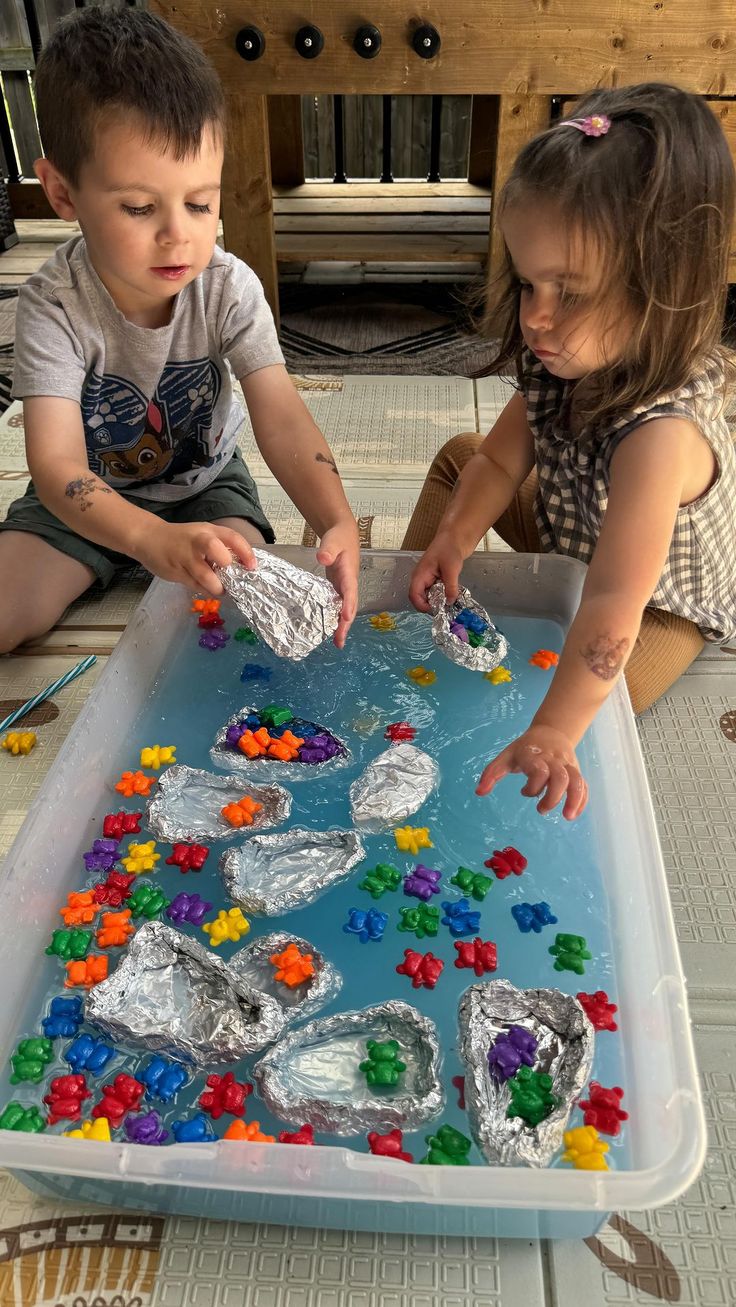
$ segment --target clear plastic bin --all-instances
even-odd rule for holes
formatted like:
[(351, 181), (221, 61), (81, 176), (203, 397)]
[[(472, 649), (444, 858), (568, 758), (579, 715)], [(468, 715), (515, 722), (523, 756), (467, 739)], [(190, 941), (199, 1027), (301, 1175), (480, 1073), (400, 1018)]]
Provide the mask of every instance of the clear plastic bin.
[[(606, 865), (618, 987), (616, 996), (624, 1039), (630, 1170), (592, 1173), (555, 1169), (411, 1166), (338, 1147), (301, 1148), (251, 1143), (173, 1145), (160, 1149), (0, 1131), (0, 1162), (37, 1193), (145, 1210), (321, 1227), (536, 1238), (584, 1237), (599, 1228), (612, 1210), (651, 1208), (670, 1202), (694, 1181), (704, 1161), (706, 1137), (682, 972), (646, 776), (625, 687), (617, 686), (593, 725), (597, 752), (606, 761), (590, 800), (601, 860)], [(8, 857), (2, 880), (6, 935), (0, 967), (0, 1056), (6, 1064), (13, 1051), (21, 1012), (39, 1013), (47, 985), (39, 963), (65, 893), (77, 887), (80, 830), (98, 836), (97, 818), (120, 741), (190, 625), (190, 596), (183, 588), (156, 581), (148, 591), (45, 780)], [(585, 568), (559, 556), (475, 554), (463, 574), (475, 597), (502, 623), (504, 614), (549, 617), (567, 631), (579, 602)], [(413, 555), (375, 551), (362, 559), (361, 612), (404, 609)], [(306, 569), (315, 565), (312, 552), (287, 547), (278, 551)]]

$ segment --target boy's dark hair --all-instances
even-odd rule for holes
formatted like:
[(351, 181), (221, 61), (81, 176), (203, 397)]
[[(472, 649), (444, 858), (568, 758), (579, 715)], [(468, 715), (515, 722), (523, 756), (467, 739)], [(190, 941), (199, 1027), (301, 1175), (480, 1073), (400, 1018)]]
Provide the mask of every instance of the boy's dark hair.
[[(591, 92), (575, 104), (571, 117), (606, 115), (612, 121), (608, 133), (597, 138), (558, 123), (533, 138), (521, 151), (498, 200), (497, 217), (519, 204), (549, 205), (552, 218), (602, 256), (603, 280), (595, 303), (611, 326), (626, 313), (633, 322), (622, 359), (579, 380), (573, 388), (572, 414), (575, 430), (589, 429), (615, 415), (645, 404), (686, 384), (705, 359), (719, 354), (728, 380), (733, 370), (733, 354), (721, 346), (734, 215), (735, 180), (733, 163), (719, 120), (703, 99), (670, 85), (653, 83)], [(514, 365), (521, 385), (523, 343), (519, 323), (520, 280), (507, 253), (480, 329), (502, 340), (488, 373)]]
[(100, 119), (111, 110), (131, 111), (139, 115), (151, 140), (157, 140), (179, 160), (197, 152), (208, 124), (223, 134), (225, 113), (223, 92), (216, 73), (196, 44), (157, 16), (137, 8), (90, 7), (73, 13), (60, 22), (42, 52), (35, 75), (35, 92), (39, 129), (45, 153), (70, 184), (77, 186), (82, 165), (94, 152), (94, 133)]

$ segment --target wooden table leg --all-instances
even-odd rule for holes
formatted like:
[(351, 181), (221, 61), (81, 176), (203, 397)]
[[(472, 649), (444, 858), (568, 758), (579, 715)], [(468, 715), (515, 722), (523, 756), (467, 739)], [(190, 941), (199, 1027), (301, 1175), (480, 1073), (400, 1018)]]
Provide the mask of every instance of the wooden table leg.
[(489, 243), (488, 271), (489, 279), (496, 275), (502, 266), (504, 247), (503, 239), (496, 222), (496, 208), (497, 198), (520, 150), (527, 141), (549, 125), (551, 113), (551, 97), (542, 95), (500, 95), (497, 100), (496, 134), (492, 173), (492, 204)]
[(222, 203), (222, 217), (226, 249), (245, 261), (259, 276), (278, 328), (279, 322), (279, 299), (274, 228), (267, 106), (266, 96), (227, 94), (228, 129), (223, 174)]
[(305, 178), (304, 164), (301, 95), (274, 95), (268, 97), (268, 118), (272, 180), (274, 185), (293, 187), (304, 184)]

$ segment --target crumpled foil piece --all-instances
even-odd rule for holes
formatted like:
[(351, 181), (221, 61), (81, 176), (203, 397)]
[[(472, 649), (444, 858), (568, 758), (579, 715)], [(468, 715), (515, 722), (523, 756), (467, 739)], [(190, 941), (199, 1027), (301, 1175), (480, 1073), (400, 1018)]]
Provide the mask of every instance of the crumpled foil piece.
[(343, 600), (329, 581), (297, 567), (283, 558), (260, 549), (254, 549), (257, 569), (250, 572), (234, 559), (227, 567), (214, 566), (215, 571), (228, 595), (232, 598), (248, 624), (278, 656), (293, 660), (303, 659), (333, 634), (337, 628)]
[[(228, 964), (230, 970), (251, 988), (271, 996), (282, 1008), (285, 1024), (311, 1015), (336, 997), (342, 986), (342, 975), (314, 945), (304, 938), (285, 932), (274, 932), (258, 938), (232, 956)], [(292, 987), (275, 980), (276, 966), (269, 960), (272, 955), (283, 953), (289, 944), (295, 944), (300, 953), (310, 955), (315, 973), (302, 983)]]
[(116, 1041), (129, 1042), (204, 1067), (224, 1062), (234, 1062), (265, 1047), (279, 1035), (285, 1023), (283, 1007), (268, 994), (257, 991), (202, 945), (159, 921), (147, 922), (136, 932), (112, 975), (92, 988), (85, 1001), (85, 1019)]
[[(470, 1129), (483, 1156), (490, 1164), (547, 1166), (560, 1146), (569, 1116), (588, 1079), (594, 1054), (594, 1029), (577, 998), (555, 989), (520, 990), (506, 980), (500, 979), (469, 986), (460, 999), (458, 1018), (460, 1038), (459, 1051), (465, 1066), (465, 1098)], [(553, 1076), (553, 1091), (562, 1101), (537, 1127), (528, 1126), (521, 1118), (505, 1116), (511, 1099), (507, 1081), (500, 1084), (488, 1068), (488, 1054), (497, 1035), (515, 1024), (531, 1032), (538, 1042), (533, 1069)]]
[[(395, 999), (361, 1010), (334, 1014), (284, 1034), (254, 1067), (254, 1077), (267, 1107), (278, 1117), (292, 1124), (310, 1123), (316, 1130), (341, 1135), (355, 1135), (370, 1129), (414, 1129), (440, 1114), (445, 1103), (440, 1078), (441, 1056), (435, 1024), (410, 1005)], [(395, 1039), (399, 1045), (398, 1057), (407, 1067), (397, 1086), (372, 1090), (359, 1064), (368, 1058), (367, 1039)]]
[[(444, 584), (438, 580), (428, 590), (427, 599), (433, 615), (432, 628), (432, 638), (438, 649), (453, 662), (470, 670), (486, 672), (494, 670), (508, 654), (508, 643), (505, 636), (494, 624), (485, 609), (473, 599), (469, 591), (461, 586), (457, 600), (451, 605), (447, 603)], [(464, 609), (468, 609), (487, 624), (488, 629), (483, 634), (485, 644), (474, 647), (469, 643), (457, 637), (450, 628), (452, 620)]]
[(410, 743), (403, 742), (391, 746), (378, 756), (350, 786), (350, 798), (353, 820), (367, 832), (377, 833), (395, 826), (418, 810), (440, 781), (438, 764), (425, 752)]
[(309, 778), (345, 766), (352, 758), (346, 744), (327, 727), (295, 717), (294, 722), (288, 723), (288, 727), (298, 738), (300, 734), (299, 723), (316, 728), (316, 733), (327, 733), (337, 745), (337, 750), (333, 756), (319, 762), (309, 763), (297, 759), (287, 762), (272, 757), (262, 756), (251, 759), (228, 741), (228, 731), (237, 726), (251, 713), (258, 713), (258, 708), (246, 704), (239, 712), (232, 715), (218, 732), (210, 752), (210, 758), (215, 766), (258, 776), (268, 776), (288, 783)]
[[(156, 790), (147, 803), (146, 824), (156, 838), (170, 842), (213, 840), (230, 840), (247, 836), (253, 831), (280, 824), (290, 815), (292, 796), (278, 784), (255, 785), (236, 775), (221, 776), (180, 764), (161, 772)], [(246, 794), (262, 805), (261, 810), (254, 814), (251, 826), (233, 827), (222, 817), (221, 808), (232, 802), (236, 802)]]
[(317, 831), (295, 828), (283, 834), (255, 836), (236, 849), (227, 850), (220, 858), (219, 871), (225, 888), (235, 904), (253, 914), (272, 916), (300, 908), (318, 898), (325, 890), (346, 877), (365, 856), (365, 850), (359, 835), (353, 831)]

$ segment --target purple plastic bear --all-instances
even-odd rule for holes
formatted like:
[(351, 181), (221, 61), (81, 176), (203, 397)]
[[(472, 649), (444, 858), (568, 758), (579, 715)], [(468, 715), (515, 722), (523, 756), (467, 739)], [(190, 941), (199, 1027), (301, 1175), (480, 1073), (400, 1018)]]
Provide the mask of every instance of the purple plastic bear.
[(87, 872), (102, 872), (106, 873), (112, 869), (118, 857), (119, 842), (111, 839), (95, 839), (92, 849), (83, 854), (83, 858)]
[(166, 915), (179, 926), (186, 922), (196, 926), (200, 926), (206, 914), (212, 907), (212, 903), (204, 900), (196, 893), (189, 894), (185, 892), (179, 892), (171, 902), (166, 910)]
[(124, 1130), (129, 1141), (146, 1145), (162, 1145), (169, 1136), (169, 1131), (164, 1128), (161, 1118), (158, 1113), (153, 1109), (147, 1113), (137, 1116), (128, 1115), (124, 1122)]
[(200, 647), (214, 651), (216, 651), (223, 648), (230, 638), (228, 634), (218, 629), (209, 629), (203, 631), (199, 639), (199, 643)]
[(339, 746), (333, 737), (325, 733), (319, 733), (306, 740), (300, 748), (298, 757), (300, 762), (310, 764), (321, 763), (335, 756), (339, 751)]
[(512, 1025), (507, 1032), (503, 1032), (498, 1035), (488, 1055), (489, 1069), (498, 1081), (503, 1083), (516, 1074), (522, 1064), (530, 1067), (534, 1064), (538, 1042), (531, 1032), (520, 1026)]
[(432, 894), (440, 894), (441, 871), (429, 868), (421, 864), (417, 864), (413, 872), (404, 877), (404, 893), (408, 896), (413, 896), (425, 902), (431, 899)]

